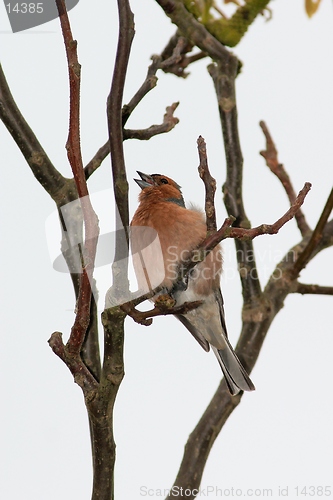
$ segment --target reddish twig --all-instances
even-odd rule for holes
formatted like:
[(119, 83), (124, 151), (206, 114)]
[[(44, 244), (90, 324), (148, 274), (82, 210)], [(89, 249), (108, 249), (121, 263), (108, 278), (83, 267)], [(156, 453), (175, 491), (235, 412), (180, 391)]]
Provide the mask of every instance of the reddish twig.
[[(275, 174), (281, 182), (287, 194), (287, 195), (291, 205), (295, 201), (296, 195), (289, 176), (284, 167), (278, 160), (278, 154), (277, 150), (270, 133), (265, 122), (260, 120), (260, 126), (265, 136), (266, 140), (266, 150), (260, 152), (261, 156), (265, 158), (267, 165), (271, 172)], [(303, 236), (312, 229), (307, 224), (303, 211), (299, 210), (295, 215), (295, 218), (299, 229), (302, 235)]]
[(159, 125), (153, 125), (146, 129), (134, 130), (124, 129), (123, 134), (123, 139), (131, 139), (148, 140), (152, 137), (160, 134), (168, 132), (174, 128), (177, 123), (178, 125), (179, 119), (173, 116), (174, 111), (178, 107), (179, 103), (177, 102), (166, 108), (166, 113), (164, 114), (163, 123)]
[(80, 111), (80, 79), (81, 67), (78, 61), (77, 54), (77, 42), (73, 38), (64, 0), (56, 0), (65, 46), (68, 64), (70, 91), (70, 105), (69, 132), (66, 147), (69, 160), (77, 187), (79, 197), (83, 197), (88, 195), (88, 191), (83, 172), (83, 168), (80, 144), (80, 123), (79, 119)]
[(215, 248), (223, 239), (230, 238), (241, 240), (251, 240), (263, 234), (277, 234), (281, 227), (294, 217), (295, 214), (303, 203), (305, 198), (311, 187), (311, 183), (306, 183), (298, 195), (294, 203), (284, 215), (273, 224), (264, 224), (250, 229), (231, 227), (235, 220), (235, 217), (226, 218), (220, 229), (206, 238), (198, 248), (194, 250), (195, 260), (191, 258), (180, 266), (180, 271), (176, 283), (184, 280), (184, 278), (193, 267), (204, 260), (209, 252)]
[(210, 235), (210, 233), (216, 231), (216, 217), (214, 200), (216, 189), (216, 180), (211, 176), (208, 165), (207, 157), (206, 144), (204, 139), (200, 135), (197, 141), (200, 164), (198, 168), (199, 176), (203, 180), (205, 187), (205, 210), (206, 216), (207, 234)]
[(67, 345), (69, 351), (75, 353), (80, 352), (89, 323), (90, 318), (91, 282), (95, 258), (98, 234), (98, 223), (96, 215), (91, 205), (83, 167), (80, 143), (80, 124), (79, 120), (80, 104), (80, 66), (77, 56), (77, 43), (73, 39), (65, 4), (63, 0), (56, 0), (65, 45), (68, 64), (70, 87), (70, 107), (69, 130), (68, 139), (66, 145), (68, 157), (72, 170), (76, 186), (81, 202), (85, 231), (85, 241), (82, 259), (82, 272), (80, 282), (80, 288), (77, 303), (77, 313), (75, 319)]
[(294, 203), (285, 214), (274, 223), (272, 224), (263, 224), (254, 228), (247, 229), (241, 228), (231, 227), (235, 219), (234, 217), (227, 218), (221, 227), (217, 232), (205, 239), (205, 240), (200, 247), (206, 256), (207, 252), (212, 250), (220, 241), (227, 238), (231, 238), (245, 240), (251, 240), (261, 235), (266, 234), (272, 235), (273, 234), (277, 234), (281, 227), (294, 217), (297, 212), (302, 205), (307, 194), (311, 188), (311, 183), (305, 183), (304, 187), (299, 193)]
[(92, 397), (96, 392), (98, 388), (98, 383), (94, 377), (89, 370), (82, 361), (78, 353), (76, 356), (70, 355), (65, 345), (63, 344), (62, 335), (60, 332), (54, 332), (48, 342), (54, 353), (67, 365), (71, 372), (73, 376), (75, 381), (83, 390), (86, 397)]
[(204, 241), (200, 247), (203, 251), (203, 256), (206, 256), (208, 252), (209, 252), (219, 243), (224, 239), (227, 237), (227, 233), (229, 229), (234, 222), (236, 218), (232, 216), (225, 219), (220, 229), (218, 230), (213, 234), (207, 237)]
[(229, 233), (228, 231), (225, 237), (233, 238), (248, 239), (253, 239), (258, 236), (264, 234), (277, 234), (281, 227), (294, 217), (302, 205), (307, 194), (311, 188), (311, 184), (307, 182), (299, 193), (294, 202), (285, 214), (279, 219), (274, 223), (270, 225), (266, 224), (263, 224), (257, 227), (249, 229), (237, 228), (231, 228)]

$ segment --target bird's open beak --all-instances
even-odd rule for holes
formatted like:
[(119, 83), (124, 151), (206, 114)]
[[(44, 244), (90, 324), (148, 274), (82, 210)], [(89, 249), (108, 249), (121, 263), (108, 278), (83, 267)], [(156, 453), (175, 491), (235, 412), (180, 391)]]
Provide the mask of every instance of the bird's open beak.
[(145, 188), (154, 186), (155, 184), (154, 179), (150, 175), (142, 173), (143, 172), (137, 171), (138, 175), (142, 178), (140, 179), (134, 179), (135, 182), (139, 185), (141, 189), (145, 189)]

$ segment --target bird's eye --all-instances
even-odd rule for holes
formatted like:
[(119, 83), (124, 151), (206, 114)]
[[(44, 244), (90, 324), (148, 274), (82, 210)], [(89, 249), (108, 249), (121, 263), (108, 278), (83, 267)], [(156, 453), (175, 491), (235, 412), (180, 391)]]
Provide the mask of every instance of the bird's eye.
[(160, 182), (163, 184), (168, 184), (168, 183), (167, 179), (163, 178), (162, 178)]

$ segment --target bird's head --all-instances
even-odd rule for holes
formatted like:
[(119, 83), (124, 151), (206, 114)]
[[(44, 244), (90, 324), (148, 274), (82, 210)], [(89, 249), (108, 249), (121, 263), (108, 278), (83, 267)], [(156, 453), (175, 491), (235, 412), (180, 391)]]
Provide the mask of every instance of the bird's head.
[(152, 174), (150, 175), (137, 171), (141, 179), (134, 179), (137, 184), (139, 185), (142, 190), (139, 196), (140, 202), (146, 201), (157, 202), (165, 201), (175, 203), (185, 208), (184, 200), (179, 185), (174, 181), (168, 177), (160, 174)]

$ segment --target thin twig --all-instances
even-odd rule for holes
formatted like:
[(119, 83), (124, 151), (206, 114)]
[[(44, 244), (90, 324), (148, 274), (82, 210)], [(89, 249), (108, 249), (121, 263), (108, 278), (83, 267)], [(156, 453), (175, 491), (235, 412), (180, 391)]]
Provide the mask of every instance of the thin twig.
[(82, 389), (86, 398), (93, 398), (96, 393), (99, 384), (83, 362), (79, 355), (76, 356), (70, 355), (68, 350), (64, 344), (62, 338), (62, 334), (59, 332), (54, 332), (51, 336), (48, 342), (54, 353), (67, 365), (73, 376), (75, 381)]
[(211, 233), (216, 231), (216, 217), (214, 200), (216, 189), (216, 180), (211, 176), (208, 165), (207, 157), (206, 144), (204, 139), (200, 135), (197, 141), (200, 164), (198, 168), (199, 176), (203, 180), (205, 187), (205, 208), (206, 218), (207, 232), (209, 236)]
[(94, 156), (84, 168), (84, 171), (86, 180), (96, 171), (104, 160), (108, 155), (110, 152), (109, 139), (96, 153)]
[[(167, 72), (172, 67), (177, 56), (181, 51), (172, 44), (173, 48), (172, 50), (176, 50), (176, 55), (171, 54), (165, 61), (162, 56), (156, 55), (152, 56), (152, 62), (148, 69), (146, 77), (142, 85), (129, 102), (122, 107), (122, 123), (124, 127), (129, 118), (135, 109), (149, 91), (153, 89), (156, 85), (158, 80), (156, 75), (157, 69), (162, 69)], [(154, 125), (147, 129), (139, 130), (123, 130), (123, 140), (133, 138), (147, 140), (156, 135), (169, 131), (178, 123), (174, 117), (173, 120), (168, 120), (168, 124)], [(108, 140), (96, 153), (84, 169), (86, 180), (96, 171), (110, 152), (110, 145)], [(202, 52), (186, 58), (182, 53), (180, 65), (183, 69), (193, 62), (207, 56)], [(174, 36), (175, 40), (176, 46), (180, 36)], [(187, 43), (186, 49), (190, 50), (191, 46)], [(182, 43), (183, 51), (184, 47)]]
[(130, 316), (132, 317), (135, 322), (141, 324), (145, 326), (150, 326), (152, 323), (152, 318), (157, 316), (166, 315), (185, 314), (190, 311), (198, 307), (202, 304), (202, 301), (185, 302), (185, 303), (179, 306), (174, 306), (175, 302), (170, 295), (169, 297), (170, 301), (168, 305), (165, 301), (163, 303), (159, 302), (153, 309), (146, 311), (140, 311), (132, 307), (130, 303), (123, 304), (120, 308)]
[(171, 131), (179, 122), (178, 118), (173, 116), (174, 111), (178, 107), (179, 103), (177, 102), (166, 108), (166, 112), (163, 118), (163, 123), (159, 125), (153, 125), (146, 129), (130, 130), (132, 129), (124, 129), (123, 134), (123, 139), (131, 139), (148, 140), (154, 136)]
[(179, 36), (176, 44), (171, 55), (171, 56), (164, 60), (160, 63), (160, 69), (164, 69), (170, 66), (173, 66), (179, 63), (181, 60), (185, 50), (191, 50), (192, 48), (187, 39), (182, 36)]
[[(172, 36), (164, 49), (161, 54), (161, 59), (163, 62), (160, 68), (166, 73), (170, 73), (174, 74), (179, 77), (186, 78), (189, 74), (184, 71), (190, 64), (199, 60), (205, 57), (208, 57), (206, 53), (202, 51), (198, 53), (191, 56), (187, 56), (187, 53), (193, 49), (193, 45), (186, 39), (186, 44), (182, 43), (182, 49), (178, 52), (180, 57), (173, 64), (174, 55), (175, 51), (177, 53), (177, 48), (179, 39), (184, 39), (178, 29), (177, 32)], [(169, 64), (165, 64), (167, 60)]]
[(324, 286), (313, 284), (305, 284), (297, 281), (293, 283), (295, 284), (291, 290), (292, 293), (308, 294), (327, 295), (333, 295), (333, 286)]
[[(275, 174), (281, 182), (287, 194), (290, 204), (294, 202), (296, 195), (289, 176), (284, 167), (278, 160), (278, 154), (277, 150), (270, 133), (265, 122), (260, 120), (260, 126), (265, 136), (266, 140), (266, 150), (260, 152), (261, 156), (265, 158), (267, 165), (271, 172)], [(300, 210), (296, 213), (295, 217), (298, 227), (303, 237), (307, 232), (311, 231), (311, 229), (307, 223), (303, 212)]]
[(294, 203), (282, 217), (272, 224), (262, 224), (254, 228), (249, 229), (232, 227), (232, 225), (236, 219), (233, 217), (226, 218), (220, 229), (207, 237), (193, 253), (194, 259), (190, 256), (189, 260), (182, 264), (181, 269), (182, 274), (179, 276), (179, 280), (183, 280), (187, 273), (196, 265), (204, 260), (209, 252), (215, 248), (221, 241), (227, 238), (231, 238), (241, 240), (252, 240), (257, 237), (266, 234), (270, 235), (275, 234), (289, 221), (292, 219), (297, 211), (303, 203), (305, 198), (311, 187), (311, 183), (306, 183), (303, 188), (299, 193)]
[(264, 234), (277, 234), (280, 229), (284, 225), (294, 217), (304, 202), (304, 200), (311, 188), (311, 184), (307, 182), (299, 193), (294, 202), (285, 214), (274, 223), (270, 225), (268, 224), (263, 224), (254, 228), (249, 229), (237, 228), (230, 228), (230, 232), (227, 230), (225, 237), (233, 238), (246, 239), (253, 239), (258, 236)]
[[(160, 58), (159, 56), (153, 56), (153, 61), (148, 70), (145, 80), (139, 89), (132, 98), (129, 103), (122, 107), (122, 125), (124, 126), (132, 113), (137, 106), (148, 92), (156, 86), (157, 81), (156, 72), (159, 68)], [(96, 153), (84, 169), (86, 178), (87, 179), (97, 170), (103, 161), (108, 155), (110, 152), (110, 144), (108, 140)]]
[(294, 264), (291, 274), (292, 278), (296, 278), (299, 274), (301, 270), (305, 267), (311, 258), (314, 251), (318, 245), (322, 237), (323, 232), (328, 219), (333, 209), (333, 188), (329, 195), (322, 213), (307, 245)]
[(123, 106), (122, 111), (122, 121), (124, 127), (128, 119), (134, 110), (150, 90), (151, 90), (157, 85), (157, 80), (156, 73), (160, 66), (161, 58), (160, 56), (152, 56), (152, 62), (148, 69), (146, 77), (142, 85), (129, 102), (129, 103)]

